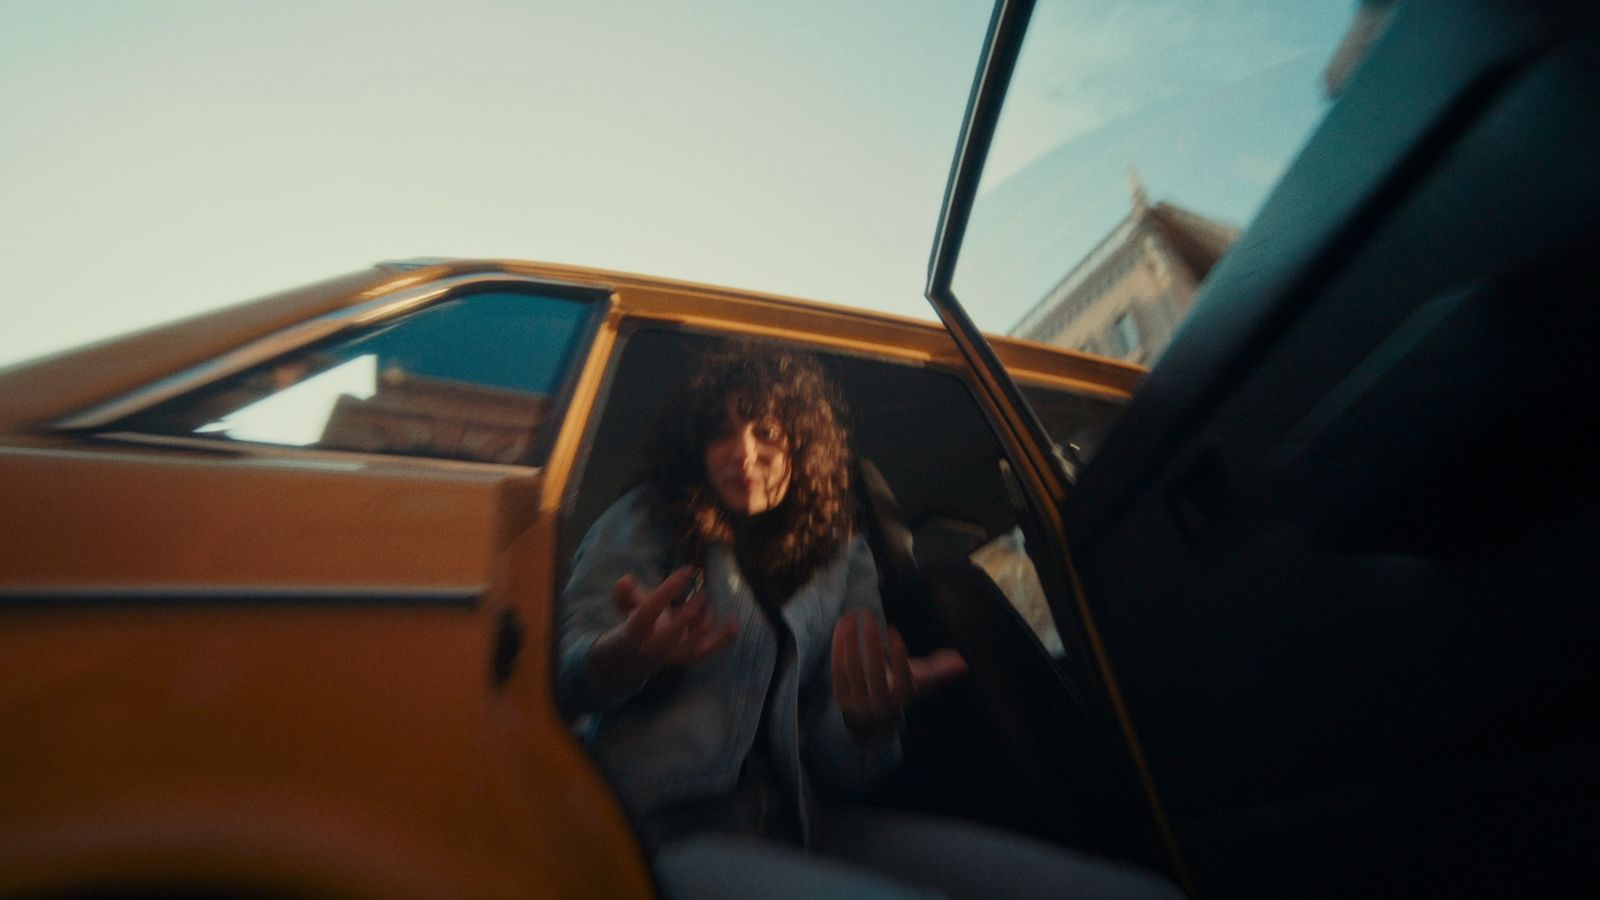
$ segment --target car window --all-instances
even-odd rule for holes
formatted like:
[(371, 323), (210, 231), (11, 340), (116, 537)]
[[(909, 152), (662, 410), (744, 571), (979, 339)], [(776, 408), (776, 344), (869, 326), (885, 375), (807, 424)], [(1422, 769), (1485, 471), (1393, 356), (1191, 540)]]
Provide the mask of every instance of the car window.
[(453, 296), (406, 315), (298, 349), (122, 420), (110, 430), (228, 441), (500, 463), (528, 463), (573, 359), (593, 305), (587, 301), (500, 288)]
[(1183, 323), (1210, 272), (1223, 259), (1354, 71), (1366, 45), (1380, 32), (1392, 4), (1383, 0), (1327, 0), (1290, 4), (1264, 0), (1197, 0), (1191, 3), (1134, 3), (1105, 0), (1041, 0), (1034, 11), (987, 158), (951, 285), (953, 293), (982, 329), (1152, 366)]

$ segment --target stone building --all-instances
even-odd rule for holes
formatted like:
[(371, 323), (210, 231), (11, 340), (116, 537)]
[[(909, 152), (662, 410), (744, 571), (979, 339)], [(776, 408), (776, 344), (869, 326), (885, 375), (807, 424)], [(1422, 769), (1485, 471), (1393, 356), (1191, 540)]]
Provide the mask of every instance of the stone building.
[(1238, 228), (1164, 202), (1151, 204), (1135, 173), (1129, 172), (1133, 203), (1129, 214), (1010, 330), (1014, 336), (1149, 365), (1159, 356), (1188, 312), (1198, 286), (1239, 235)]
[(396, 370), (382, 372), (376, 392), (365, 398), (343, 393), (334, 406), (318, 445), (365, 452), (415, 454), (441, 458), (524, 465), (535, 438), (548, 415), (550, 403), (548, 396), (473, 383), (432, 378)]

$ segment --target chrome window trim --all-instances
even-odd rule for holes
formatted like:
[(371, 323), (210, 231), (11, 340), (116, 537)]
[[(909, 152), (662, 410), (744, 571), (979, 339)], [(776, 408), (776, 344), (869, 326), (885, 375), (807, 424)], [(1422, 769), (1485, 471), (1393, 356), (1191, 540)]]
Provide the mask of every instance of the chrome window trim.
[(605, 287), (564, 282), (505, 273), (478, 273), (444, 278), (421, 286), (413, 286), (310, 319), (255, 340), (202, 363), (149, 383), (128, 393), (50, 423), (49, 428), (68, 431), (94, 430), (211, 382), (219, 380), (319, 340), (389, 319), (429, 305), (462, 288), (484, 284), (515, 284), (573, 294), (575, 300), (586, 294), (598, 300), (611, 292)]

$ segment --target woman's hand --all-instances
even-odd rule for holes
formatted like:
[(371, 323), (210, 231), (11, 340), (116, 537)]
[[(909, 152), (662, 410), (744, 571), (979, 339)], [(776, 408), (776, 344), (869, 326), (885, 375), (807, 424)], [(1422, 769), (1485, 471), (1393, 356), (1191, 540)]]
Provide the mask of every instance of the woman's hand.
[(690, 588), (694, 570), (685, 566), (672, 573), (653, 590), (645, 591), (631, 575), (620, 577), (613, 589), (612, 602), (624, 616), (623, 622), (601, 634), (590, 650), (589, 667), (593, 687), (602, 695), (615, 696), (631, 692), (662, 669), (671, 666), (683, 668), (691, 667), (731, 643), (738, 626), (734, 619), (720, 624), (710, 612), (704, 591), (696, 587), (691, 595), (677, 603)]
[(832, 669), (835, 699), (852, 734), (859, 740), (867, 742), (885, 739), (893, 735), (900, 723), (902, 712), (921, 692), (958, 676), (967, 670), (967, 662), (954, 649), (941, 649), (923, 658), (909, 658), (903, 639), (892, 626), (880, 625), (876, 616), (867, 611), (854, 611), (846, 614), (835, 627), (832, 646)]

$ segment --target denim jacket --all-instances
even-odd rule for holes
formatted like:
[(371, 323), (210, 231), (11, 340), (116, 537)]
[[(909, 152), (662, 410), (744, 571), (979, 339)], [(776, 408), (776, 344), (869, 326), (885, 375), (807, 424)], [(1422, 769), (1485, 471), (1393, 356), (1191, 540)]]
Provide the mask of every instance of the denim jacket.
[[(727, 545), (712, 546), (705, 561), (705, 590), (710, 608), (720, 620), (737, 619), (737, 633), (732, 643), (688, 670), (661, 673), (625, 696), (599, 697), (588, 679), (588, 653), (598, 635), (622, 620), (611, 599), (614, 583), (628, 573), (646, 588), (657, 584), (682, 561), (669, 560), (671, 541), (651, 520), (641, 488), (622, 497), (596, 520), (575, 554), (572, 574), (560, 600), (557, 695), (567, 717), (590, 716), (584, 735), (589, 750), (609, 775), (625, 807), (640, 820), (671, 804), (716, 797), (732, 790), (755, 740), (779, 648), (777, 635), (764, 618)], [(830, 653), (833, 629), (846, 610), (865, 607), (882, 615), (875, 566), (863, 538), (855, 535), (837, 557), (801, 586), (781, 609), (794, 641), (792, 660), (772, 695), (769, 741), (774, 766), (799, 801), (802, 830), (808, 829), (813, 783), (835, 792), (859, 792), (898, 759), (897, 739), (863, 747), (849, 734), (832, 694)]]

